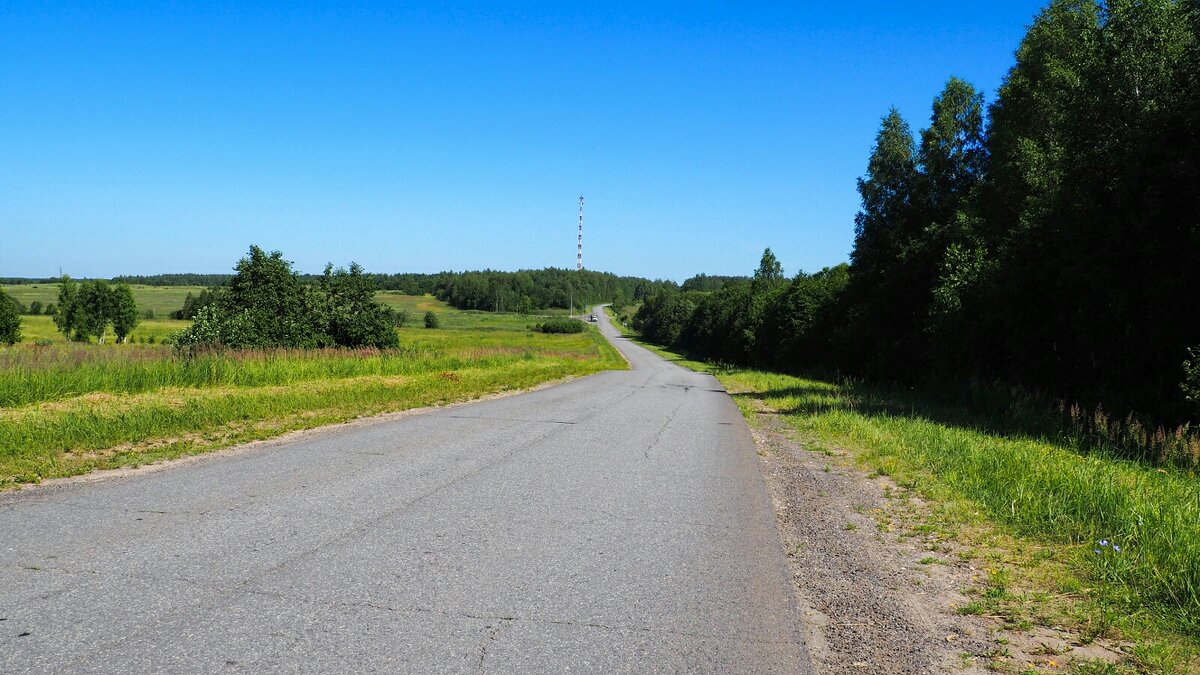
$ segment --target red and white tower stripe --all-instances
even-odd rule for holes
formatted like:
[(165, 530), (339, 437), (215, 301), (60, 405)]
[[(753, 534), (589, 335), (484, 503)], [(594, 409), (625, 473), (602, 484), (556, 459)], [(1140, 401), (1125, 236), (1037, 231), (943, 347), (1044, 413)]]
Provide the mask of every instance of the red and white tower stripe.
[(578, 231), (577, 254), (577, 271), (581, 271), (583, 269), (582, 260), (582, 252), (583, 248), (582, 244), (583, 232), (583, 214), (584, 198), (581, 194), (579, 198), (579, 216)]

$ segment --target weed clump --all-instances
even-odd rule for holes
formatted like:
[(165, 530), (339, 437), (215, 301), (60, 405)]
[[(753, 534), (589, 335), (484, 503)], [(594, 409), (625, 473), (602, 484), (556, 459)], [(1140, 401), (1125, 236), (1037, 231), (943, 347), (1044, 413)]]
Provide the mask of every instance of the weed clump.
[(535, 330), (544, 333), (551, 333), (566, 334), (581, 333), (584, 329), (584, 325), (575, 319), (551, 319), (535, 326)]

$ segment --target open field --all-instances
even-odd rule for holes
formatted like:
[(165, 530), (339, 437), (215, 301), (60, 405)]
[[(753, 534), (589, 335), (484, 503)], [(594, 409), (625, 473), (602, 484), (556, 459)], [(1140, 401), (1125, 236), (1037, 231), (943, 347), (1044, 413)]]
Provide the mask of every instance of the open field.
[[(190, 322), (170, 319), (141, 319), (130, 335), (130, 341), (138, 343), (152, 341), (160, 344), (164, 339), (188, 326)], [(52, 317), (23, 315), (21, 319), (22, 342), (27, 344), (47, 340), (57, 343), (69, 344), (69, 342), (55, 327)], [(110, 329), (106, 336), (106, 345), (120, 349), (131, 345), (112, 345), (113, 334)]]
[(483, 329), (522, 329), (540, 322), (542, 316), (564, 316), (568, 313), (562, 309), (537, 310), (527, 315), (456, 309), (432, 296), (427, 295), (421, 296), (406, 295), (396, 291), (378, 291), (375, 296), (376, 300), (397, 310), (404, 310), (409, 314), (407, 327), (420, 326), (424, 315), (428, 310), (438, 314), (441, 321), (441, 328), (478, 330)]
[[(434, 311), (442, 319), (442, 328), (475, 330), (498, 328), (508, 329), (520, 328), (537, 323), (540, 316), (566, 316), (566, 310), (558, 309), (539, 310), (529, 315), (458, 310), (430, 295), (420, 296), (406, 295), (397, 291), (380, 291), (376, 293), (376, 300), (398, 310), (404, 310), (408, 313), (409, 327), (419, 326), (426, 311)], [(168, 314), (181, 308), (187, 294), (197, 295), (205, 288), (201, 286), (159, 286), (131, 285), (139, 311), (153, 309), (156, 319), (151, 321), (144, 320), (137, 332), (144, 338), (152, 334), (159, 338), (181, 329), (187, 323), (170, 323), (156, 324), (152, 321), (171, 321)], [(2, 285), (0, 289), (26, 306), (36, 299), (44, 305), (57, 302), (59, 283), (44, 284)], [(55, 339), (53, 328), (47, 317), (48, 333), (37, 317), (26, 317), (22, 329), (27, 341), (37, 339)]]
[[(189, 454), (369, 415), (474, 398), (491, 393), (529, 387), (543, 382), (625, 366), (624, 362), (594, 328), (577, 335), (545, 335), (524, 329), (528, 316), (516, 319), (480, 313), (465, 313), (456, 319), (457, 328), (400, 330), (402, 348), (392, 351), (363, 350), (269, 351), (205, 355), (184, 361), (162, 345), (24, 345), (0, 349), (0, 487)], [(473, 331), (468, 320), (479, 314)]]
[[(381, 291), (376, 294), (376, 299), (392, 308), (408, 312), (408, 322), (403, 330), (424, 330), (422, 321), (426, 311), (435, 311), (441, 320), (440, 328), (445, 330), (492, 331), (524, 330), (540, 322), (544, 316), (565, 316), (565, 310), (549, 310), (527, 315), (458, 310), (431, 296), (414, 296), (388, 291)], [(168, 289), (186, 289), (182, 292), (152, 294), (145, 297), (161, 306), (177, 301), (168, 311), (155, 310), (157, 319), (142, 319), (131, 335), (132, 341), (142, 343), (151, 340), (157, 343), (188, 326), (189, 322), (165, 318), (169, 312), (181, 307), (187, 292), (198, 293), (201, 287), (159, 287), (139, 286), (134, 289), (139, 308), (143, 308), (140, 292)], [(22, 341), (28, 343), (44, 340), (66, 343), (65, 338), (56, 330), (51, 317), (23, 315), (21, 319)], [(12, 289), (26, 289), (25, 294), (10, 293), (27, 305), (30, 300), (45, 299), (28, 290), (33, 289), (50, 297), (57, 298), (57, 284), (42, 284), (36, 289), (32, 286), (5, 286), (6, 292)]]
[[(198, 286), (158, 286), (132, 285), (131, 288), (139, 311), (153, 310), (156, 318), (167, 319), (170, 312), (181, 309), (187, 293), (196, 295), (205, 288)], [(34, 300), (41, 301), (43, 305), (58, 302), (59, 283), (50, 284), (28, 284), (0, 286), (4, 292), (27, 306)]]

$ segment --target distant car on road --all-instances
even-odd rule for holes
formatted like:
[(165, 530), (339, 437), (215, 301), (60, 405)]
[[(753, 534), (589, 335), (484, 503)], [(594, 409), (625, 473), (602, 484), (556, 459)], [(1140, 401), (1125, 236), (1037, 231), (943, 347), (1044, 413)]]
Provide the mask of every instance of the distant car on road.
[(590, 322), (597, 322), (598, 320), (596, 316), (597, 315), (591, 314), (593, 315), (589, 315), (588, 320)]

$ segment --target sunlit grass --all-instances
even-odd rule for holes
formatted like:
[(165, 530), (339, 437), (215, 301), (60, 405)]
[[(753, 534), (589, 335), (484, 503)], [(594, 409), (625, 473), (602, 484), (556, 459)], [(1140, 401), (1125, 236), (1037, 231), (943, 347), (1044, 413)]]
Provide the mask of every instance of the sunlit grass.
[[(170, 319), (141, 319), (128, 338), (130, 343), (137, 344), (149, 343), (160, 344), (166, 339), (187, 327), (190, 322)], [(22, 344), (34, 344), (47, 341), (57, 343), (65, 343), (69, 342), (57, 329), (51, 316), (36, 316), (26, 315), (21, 317)], [(106, 344), (113, 345), (114, 336), (110, 328), (106, 335)], [(121, 349), (127, 345), (114, 345)]]
[(523, 329), (538, 323), (546, 316), (565, 316), (568, 312), (564, 309), (549, 309), (537, 310), (527, 315), (502, 312), (498, 313), (474, 310), (459, 310), (430, 295), (419, 296), (407, 295), (394, 291), (378, 291), (375, 296), (376, 300), (394, 309), (406, 311), (409, 319), (406, 328), (421, 327), (424, 314), (428, 311), (432, 311), (439, 315), (441, 328), (446, 329), (484, 330), (489, 329)]
[(850, 450), (858, 461), (918, 486), (942, 489), (941, 497), (965, 498), (978, 505), (990, 520), (1003, 525), (1016, 534), (1065, 548), (1076, 566), (1095, 584), (1094, 597), (1133, 617), (1148, 611), (1189, 633), (1200, 631), (1200, 485), (1193, 474), (1163, 470), (1102, 455), (1083, 456), (1069, 446), (1033, 435), (999, 434), (961, 422), (961, 410), (942, 410), (901, 391), (846, 385), (754, 371), (719, 372), (720, 379), (748, 413), (759, 403), (784, 414), (783, 418), (813, 444)]
[(464, 399), (627, 365), (594, 328), (575, 335), (549, 335), (526, 330), (523, 318), (463, 313), (456, 329), (401, 328), (399, 350), (279, 350), (233, 351), (182, 358), (162, 345), (27, 344), (0, 349), (0, 487), (189, 453), (370, 414)]
[[(139, 311), (153, 310), (156, 318), (167, 319), (170, 312), (181, 309), (187, 293), (197, 295), (206, 287), (200, 286), (164, 286), (130, 285)], [(58, 303), (59, 284), (53, 282), (47, 284), (24, 284), (0, 286), (4, 292), (27, 306), (34, 300), (40, 301), (44, 306), (49, 303)]]

